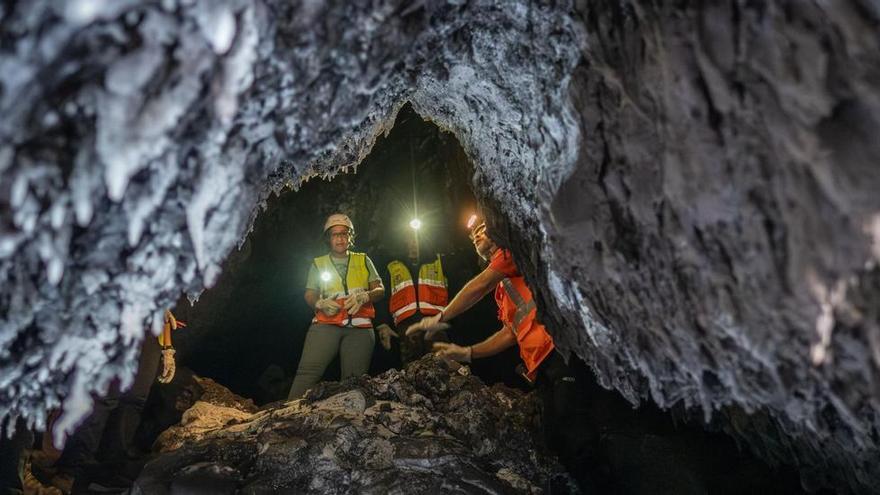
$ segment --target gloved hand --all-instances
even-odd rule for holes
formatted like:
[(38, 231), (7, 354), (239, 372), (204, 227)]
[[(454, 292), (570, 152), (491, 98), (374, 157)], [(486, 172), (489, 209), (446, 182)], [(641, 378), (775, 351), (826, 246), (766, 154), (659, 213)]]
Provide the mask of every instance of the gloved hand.
[(379, 336), (380, 343), (385, 350), (391, 350), (391, 337), (399, 338), (399, 335), (386, 324), (381, 324), (376, 327), (376, 330)]
[(442, 342), (433, 343), (432, 349), (438, 357), (451, 359), (461, 363), (470, 363), (472, 358), (472, 347), (463, 347), (455, 344)]
[(341, 307), (338, 303), (331, 299), (320, 299), (315, 303), (315, 308), (323, 313), (328, 316), (334, 316), (339, 313)]
[(407, 337), (415, 337), (420, 332), (425, 332), (424, 338), (427, 340), (432, 340), (435, 334), (440, 331), (447, 330), (450, 326), (448, 323), (439, 322), (443, 312), (427, 317), (412, 325), (407, 329), (406, 334)]
[(175, 350), (172, 348), (168, 348), (161, 351), (163, 368), (161, 374), (158, 379), (159, 382), (165, 384), (170, 383), (173, 379), (176, 371), (175, 354)]
[(359, 311), (363, 304), (369, 303), (369, 294), (366, 292), (359, 292), (349, 295), (346, 299), (344, 303), (344, 307), (349, 315), (353, 315)]

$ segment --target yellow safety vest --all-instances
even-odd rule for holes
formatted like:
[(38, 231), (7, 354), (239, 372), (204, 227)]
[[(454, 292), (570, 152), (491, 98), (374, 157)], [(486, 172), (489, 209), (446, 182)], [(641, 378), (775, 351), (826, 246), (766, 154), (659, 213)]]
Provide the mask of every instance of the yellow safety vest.
[[(340, 276), (329, 254), (313, 259), (319, 274), (320, 297), (333, 299), (342, 307), (347, 296), (356, 292), (369, 290), (369, 272), (366, 265), (366, 254), (362, 253), (349, 252), (348, 268), (345, 282)], [(356, 314), (350, 316), (343, 307), (335, 316), (329, 316), (320, 311), (316, 310), (312, 323), (323, 323), (341, 326), (352, 326), (364, 328), (372, 328), (372, 320), (375, 316), (375, 309), (372, 303), (368, 302), (362, 306)], [(323, 280), (325, 273), (329, 275), (329, 280)]]

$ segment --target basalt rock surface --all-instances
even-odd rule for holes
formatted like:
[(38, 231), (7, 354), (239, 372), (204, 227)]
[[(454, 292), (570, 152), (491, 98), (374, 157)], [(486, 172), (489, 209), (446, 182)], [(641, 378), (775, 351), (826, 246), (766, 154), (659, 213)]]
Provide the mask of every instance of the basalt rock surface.
[(491, 214), (493, 234), (509, 245), (537, 295), (541, 312), (562, 351), (574, 352), (592, 366), (599, 380), (634, 402), (650, 399), (662, 407), (683, 403), (741, 438), (769, 460), (798, 463), (810, 484), (864, 492), (880, 485), (877, 424), (880, 407), (880, 290), (877, 283), (880, 254), (880, 141), (875, 139), (880, 113), (880, 7), (869, 1), (765, 3), (549, 2), (305, 2), (238, 0), (208, 2), (46, 1), (0, 3), (0, 417), (22, 416), (42, 428), (48, 409), (64, 404), (58, 437), (88, 412), (91, 392), (104, 392), (115, 377), (131, 381), (145, 329), (159, 330), (162, 313), (184, 289), (194, 295), (215, 281), (224, 258), (242, 241), (268, 195), (316, 176), (328, 176), (355, 168), (407, 100), (422, 116), (455, 133), (474, 165), (473, 186)]
[(207, 386), (205, 396), (184, 414), (181, 424), (166, 431), (156, 445), (164, 453), (147, 465), (132, 489), (133, 493), (173, 493), (177, 490), (211, 493), (537, 493), (569, 493), (578, 491), (555, 458), (544, 453), (534, 435), (538, 409), (535, 397), (500, 385), (487, 387), (468, 373), (451, 372), (442, 361), (427, 357), (403, 370), (392, 370), (379, 376), (321, 383), (300, 400), (270, 405), (255, 412), (240, 401), (213, 401), (222, 395), (210, 392), (217, 387)]

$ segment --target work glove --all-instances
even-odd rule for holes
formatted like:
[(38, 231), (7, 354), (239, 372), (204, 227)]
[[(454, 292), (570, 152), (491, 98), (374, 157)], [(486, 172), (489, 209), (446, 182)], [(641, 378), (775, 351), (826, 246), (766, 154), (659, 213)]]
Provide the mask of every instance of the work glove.
[(162, 373), (158, 379), (159, 382), (165, 384), (170, 383), (173, 379), (176, 371), (175, 354), (175, 350), (172, 348), (168, 348), (161, 351), (162, 357), (162, 366), (163, 364)]
[(391, 337), (399, 338), (399, 335), (386, 324), (381, 324), (376, 327), (376, 330), (379, 336), (380, 343), (385, 350), (391, 350)]
[(438, 357), (450, 359), (462, 363), (470, 363), (472, 358), (472, 347), (463, 347), (455, 344), (442, 342), (433, 343), (432, 349)]
[(425, 340), (432, 340), (435, 334), (446, 329), (450, 328), (450, 324), (440, 322), (442, 312), (432, 316), (424, 318), (418, 322), (408, 327), (406, 334), (407, 337), (415, 337), (420, 332), (425, 332), (424, 336)]
[(369, 301), (369, 294), (366, 292), (359, 292), (354, 294), (349, 295), (346, 299), (344, 303), (344, 307), (350, 316), (351, 315), (356, 314), (361, 308), (365, 304)]
[(331, 299), (320, 299), (315, 303), (315, 308), (323, 313), (328, 316), (334, 316), (339, 313), (341, 307), (338, 303)]

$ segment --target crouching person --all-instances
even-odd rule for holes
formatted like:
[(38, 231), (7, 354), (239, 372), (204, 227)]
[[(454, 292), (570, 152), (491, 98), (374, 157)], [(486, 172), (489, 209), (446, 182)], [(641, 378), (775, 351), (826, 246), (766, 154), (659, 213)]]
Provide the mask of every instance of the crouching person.
[(466, 311), (493, 290), (503, 327), (481, 343), (466, 347), (450, 343), (435, 343), (434, 348), (438, 355), (461, 362), (492, 356), (516, 345), (522, 360), (521, 372), (528, 381), (536, 385), (542, 400), (546, 441), (584, 490), (596, 489), (596, 484), (590, 470), (597, 437), (594, 426), (590, 424), (587, 406), (586, 382), (589, 378), (583, 369), (575, 369), (567, 364), (559, 353), (555, 351), (553, 340), (539, 320), (531, 291), (516, 266), (509, 250), (500, 248), (488, 235), (485, 224), (474, 215), (469, 222), (470, 236), (478, 255), (489, 262), (488, 267), (468, 282), (464, 286), (443, 311), (434, 316), (428, 317), (408, 328), (407, 335), (434, 332), (448, 327), (447, 322)]

